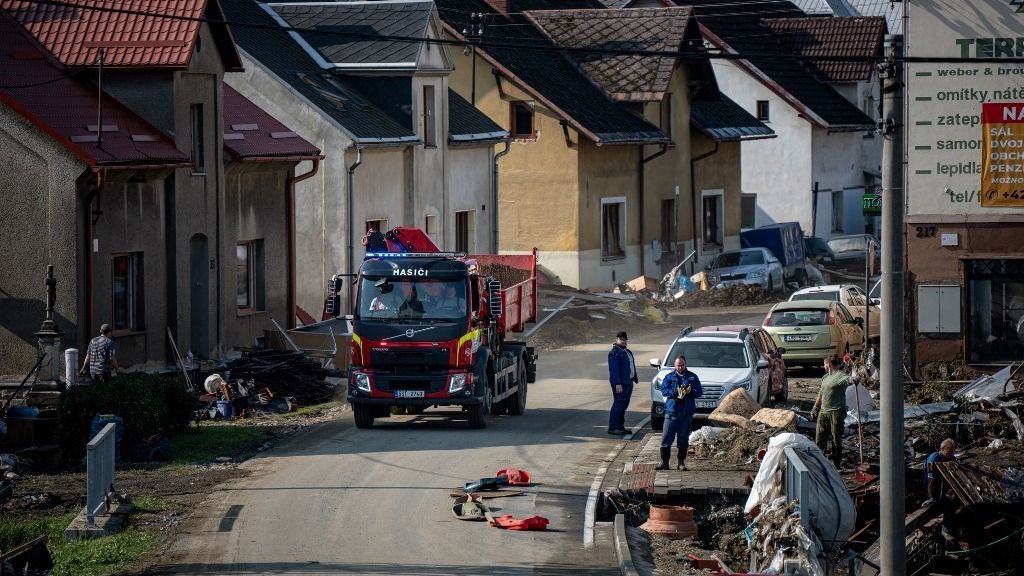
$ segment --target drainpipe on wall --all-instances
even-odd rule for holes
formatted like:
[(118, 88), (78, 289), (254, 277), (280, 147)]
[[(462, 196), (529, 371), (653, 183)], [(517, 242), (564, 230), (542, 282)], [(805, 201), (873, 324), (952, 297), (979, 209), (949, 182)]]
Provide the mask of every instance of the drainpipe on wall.
[(498, 162), (500, 158), (508, 154), (510, 151), (511, 143), (507, 138), (504, 142), (504, 149), (494, 155), (492, 163), (492, 233), (491, 252), (498, 255), (499, 245), (499, 220), (498, 199), (499, 179)]
[(819, 187), (819, 182), (815, 180), (812, 192), (812, 210), (811, 227), (810, 236), (817, 236), (816, 231), (817, 210)]
[(286, 182), (287, 199), (286, 204), (287, 278), (287, 289), (286, 303), (288, 311), (287, 328), (294, 328), (295, 324), (296, 310), (295, 296), (296, 292), (296, 253), (295, 248), (296, 244), (295, 231), (295, 190), (297, 184), (316, 175), (319, 169), (321, 157), (312, 158), (312, 166), (310, 170), (303, 174), (289, 177)]
[[(719, 142), (715, 140), (713, 149), (696, 157), (691, 158), (690, 165), (690, 172), (692, 203), (692, 208), (691, 212), (692, 220), (692, 234), (693, 250), (700, 254), (697, 247), (698, 233), (698, 219), (697, 215), (699, 210), (698, 193), (696, 182), (695, 173), (696, 163), (713, 155), (719, 151)], [(694, 265), (700, 256), (691, 259), (690, 269), (690, 273), (694, 274)]]
[(348, 223), (347, 246), (347, 273), (350, 280), (349, 297), (347, 302), (349, 309), (352, 309), (354, 295), (353, 291), (354, 285), (354, 233), (354, 175), (355, 171), (361, 164), (363, 160), (363, 146), (356, 146), (356, 159), (347, 169), (347, 201)]
[[(105, 169), (99, 168), (92, 168), (95, 175), (95, 185), (86, 195), (84, 199), (84, 211), (85, 224), (84, 228), (85, 234), (85, 311), (86, 315), (84, 335), (87, 339), (94, 329), (93, 284), (94, 267), (93, 256), (93, 228), (94, 224), (91, 206), (94, 199), (98, 199), (100, 193), (105, 185), (106, 175)], [(102, 212), (97, 210), (95, 214), (97, 221)]]
[(639, 223), (640, 257), (640, 277), (646, 276), (645, 271), (645, 262), (644, 251), (646, 243), (644, 232), (645, 211), (644, 204), (645, 172), (645, 164), (666, 153), (668, 148), (667, 144), (660, 144), (660, 150), (647, 157), (643, 157), (644, 145), (640, 145), (640, 159), (638, 167), (638, 201)]

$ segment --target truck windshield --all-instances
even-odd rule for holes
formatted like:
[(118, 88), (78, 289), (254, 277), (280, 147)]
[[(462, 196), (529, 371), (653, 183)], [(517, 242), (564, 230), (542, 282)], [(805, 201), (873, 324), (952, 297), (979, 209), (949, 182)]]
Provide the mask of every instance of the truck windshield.
[(466, 317), (468, 313), (465, 279), (407, 278), (400, 279), (363, 276), (361, 281), (357, 306), (359, 316), (363, 318), (429, 320), (440, 320), (449, 321)]

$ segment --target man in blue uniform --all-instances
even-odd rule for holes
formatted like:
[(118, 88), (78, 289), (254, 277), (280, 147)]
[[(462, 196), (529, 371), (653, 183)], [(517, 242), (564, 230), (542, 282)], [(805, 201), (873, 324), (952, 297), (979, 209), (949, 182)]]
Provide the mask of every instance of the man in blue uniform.
[(634, 383), (638, 382), (635, 363), (632, 352), (627, 348), (628, 337), (626, 332), (621, 331), (616, 334), (616, 340), (608, 355), (609, 378), (613, 393), (613, 403), (609, 415), (608, 434), (617, 435), (625, 435), (624, 421), (625, 413), (630, 401)]
[(665, 399), (665, 414), (660, 452), (661, 464), (655, 468), (661, 470), (669, 470), (669, 460), (674, 437), (678, 448), (677, 469), (686, 470), (685, 460), (687, 453), (691, 422), (696, 408), (695, 399), (702, 395), (702, 387), (697, 375), (686, 368), (685, 356), (679, 355), (674, 362), (674, 371), (665, 376), (660, 385), (660, 391)]

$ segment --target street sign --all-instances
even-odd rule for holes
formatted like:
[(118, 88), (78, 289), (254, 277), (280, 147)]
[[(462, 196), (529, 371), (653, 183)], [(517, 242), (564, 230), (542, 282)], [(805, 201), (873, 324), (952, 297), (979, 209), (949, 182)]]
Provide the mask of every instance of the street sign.
[(865, 216), (877, 216), (881, 215), (881, 196), (874, 193), (864, 193), (862, 196), (862, 211)]

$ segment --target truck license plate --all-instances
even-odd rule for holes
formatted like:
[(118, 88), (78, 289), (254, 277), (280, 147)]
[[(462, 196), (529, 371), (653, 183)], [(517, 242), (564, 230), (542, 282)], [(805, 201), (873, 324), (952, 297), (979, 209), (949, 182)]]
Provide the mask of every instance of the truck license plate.
[(813, 335), (784, 335), (784, 341), (789, 342), (809, 342), (813, 340)]
[(707, 408), (713, 409), (717, 406), (717, 402), (709, 400), (698, 400), (695, 407), (704, 409)]
[(395, 398), (422, 398), (425, 396), (424, 391), (418, 390), (399, 390), (395, 391)]

